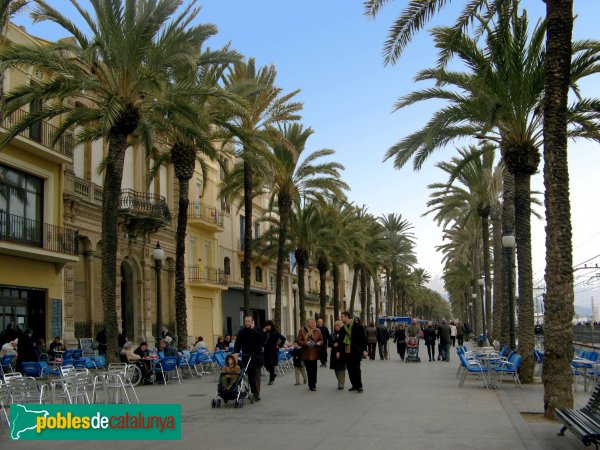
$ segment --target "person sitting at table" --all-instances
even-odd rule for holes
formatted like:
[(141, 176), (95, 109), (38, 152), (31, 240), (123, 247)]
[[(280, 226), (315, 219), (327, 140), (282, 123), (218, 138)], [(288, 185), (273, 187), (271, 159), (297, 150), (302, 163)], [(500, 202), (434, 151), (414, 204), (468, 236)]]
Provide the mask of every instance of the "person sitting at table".
[(228, 346), (225, 343), (223, 337), (219, 336), (217, 342), (215, 346), (215, 350), (228, 350)]
[(166, 338), (161, 340), (160, 344), (161, 350), (162, 351), (164, 356), (166, 357), (173, 356), (178, 356), (178, 352), (176, 348), (174, 348), (171, 344), (172, 339), (169, 337)]
[(38, 338), (36, 344), (36, 351), (38, 355), (38, 360), (41, 355), (47, 354), (47, 349), (44, 338)]
[(120, 355), (124, 357), (127, 361), (127, 362), (136, 361), (141, 359), (141, 356), (137, 354), (133, 351), (133, 345), (131, 342), (127, 342), (123, 344), (123, 347), (120, 353)]
[(207, 347), (202, 336), (198, 336), (194, 344), (194, 349), (197, 350), (207, 350)]
[(18, 339), (14, 339), (16, 340), (8, 342), (4, 344), (3, 344), (0, 350), (0, 357), (2, 357), (8, 355), (17, 355), (17, 353), (16, 349), (18, 345)]
[(56, 352), (63, 352), (64, 350), (64, 346), (61, 341), (61, 338), (57, 335), (51, 343), (48, 352), (49, 356), (56, 358)]
[(226, 335), (224, 338), (224, 343), (226, 350), (228, 350), (232, 343), (232, 339), (230, 335)]
[(150, 353), (147, 342), (141, 342), (137, 348), (135, 349), (133, 353), (141, 358), (140, 360), (135, 362), (140, 368), (142, 372), (142, 378), (144, 384), (152, 384), (152, 365), (150, 359)]

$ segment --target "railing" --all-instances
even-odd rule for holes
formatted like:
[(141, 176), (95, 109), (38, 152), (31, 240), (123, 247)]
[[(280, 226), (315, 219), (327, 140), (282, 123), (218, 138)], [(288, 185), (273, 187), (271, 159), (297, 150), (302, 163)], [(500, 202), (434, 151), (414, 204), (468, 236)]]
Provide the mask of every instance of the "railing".
[(80, 253), (78, 247), (79, 241), (78, 231), (59, 227), (34, 220), (10, 214), (0, 210), (0, 241), (15, 243), (21, 245), (39, 248), (55, 252), (76, 256)]
[(121, 192), (119, 204), (119, 210), (131, 214), (138, 216), (143, 216), (159, 218), (166, 222), (170, 219), (170, 213), (164, 197), (154, 194), (138, 192), (131, 189), (123, 189)]
[(95, 203), (101, 204), (103, 197), (103, 190), (102, 186), (97, 185), (89, 181), (80, 178), (74, 177), (74, 191), (77, 195)]
[(215, 208), (198, 201), (194, 202), (190, 202), (188, 208), (188, 218), (195, 219), (201, 219), (205, 221), (213, 223), (221, 227), (223, 226), (223, 213)]
[[(37, 142), (54, 151), (68, 157), (73, 158), (73, 152), (74, 148), (73, 135), (66, 131), (58, 140), (54, 146), (51, 146), (51, 142), (56, 135), (57, 128), (46, 121), (42, 120), (22, 131), (18, 134), (30, 140)], [(3, 127), (8, 129), (21, 122), (27, 117), (28, 113), (25, 109), (18, 109), (9, 116), (3, 118), (2, 123)]]
[(187, 268), (188, 272), (188, 281), (193, 282), (208, 282), (218, 284), (227, 285), (229, 281), (230, 274), (225, 274), (223, 269), (210, 267), (200, 266), (190, 266)]

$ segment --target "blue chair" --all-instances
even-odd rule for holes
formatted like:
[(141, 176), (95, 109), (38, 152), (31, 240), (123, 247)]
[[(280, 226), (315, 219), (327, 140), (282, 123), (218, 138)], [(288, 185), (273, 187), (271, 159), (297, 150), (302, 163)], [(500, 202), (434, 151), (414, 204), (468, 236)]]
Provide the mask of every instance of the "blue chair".
[(85, 369), (86, 367), (86, 361), (84, 360), (66, 360), (66, 358), (63, 362), (63, 366), (72, 366), (77, 369)]
[(67, 349), (69, 350), (65, 350), (63, 354), (63, 361), (71, 360), (75, 359), (73, 357), (73, 349)]
[(474, 359), (468, 360), (464, 355), (458, 354), (461, 364), (461, 374), (458, 387), (462, 387), (467, 376), (469, 375), (473, 375), (483, 380), (484, 387), (488, 387), (486, 376), (488, 372), (487, 368), (482, 366), (480, 362)]
[(13, 366), (15, 358), (15, 355), (5, 355), (1, 358), (0, 362), (0, 366), (4, 372), (13, 372)]
[(183, 368), (187, 368), (189, 372), (191, 378), (194, 378), (194, 374), (192, 371), (196, 372), (197, 377), (198, 375), (196, 370), (196, 366), (197, 352), (192, 352), (188, 357), (180, 356), (178, 360), (178, 367), (182, 368), (182, 375), (183, 373)]
[(500, 366), (496, 368), (494, 368), (494, 372), (500, 374), (500, 384), (502, 381), (503, 375), (511, 375), (515, 384), (522, 388), (518, 373), (518, 369), (522, 361), (522, 357), (518, 354), (513, 358), (512, 362), (502, 362)]
[(24, 376), (29, 377), (38, 378), (43, 376), (42, 373), (42, 366), (37, 362), (23, 362), (21, 365), (23, 374)]
[(81, 349), (74, 349), (72, 352), (71, 359), (77, 360), (82, 359), (83, 355), (83, 350)]
[(180, 384), (181, 384), (181, 379), (177, 364), (178, 362), (178, 356), (174, 356), (170, 357), (165, 357), (159, 360), (156, 364), (154, 370), (155, 374), (161, 373), (165, 387), (167, 383), (167, 376), (174, 372)]

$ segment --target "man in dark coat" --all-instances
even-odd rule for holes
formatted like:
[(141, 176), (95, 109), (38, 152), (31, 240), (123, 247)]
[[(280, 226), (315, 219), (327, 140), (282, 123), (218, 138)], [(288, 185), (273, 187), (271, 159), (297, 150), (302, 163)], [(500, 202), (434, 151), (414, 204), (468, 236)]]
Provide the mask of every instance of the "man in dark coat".
[(25, 333), (21, 333), (18, 338), (17, 357), (17, 371), (21, 371), (22, 367), (22, 363), (27, 362), (34, 362), (38, 360), (38, 357), (32, 337), (33, 331), (32, 329), (27, 329)]
[(435, 346), (437, 338), (436, 336), (436, 332), (431, 322), (430, 321), (424, 331), (424, 340), (428, 351), (429, 361), (435, 361)]
[(450, 327), (445, 319), (443, 319), (440, 326), (439, 325), (438, 333), (440, 340), (440, 346), (442, 350), (442, 356), (444, 361), (450, 362), (450, 352), (451, 334)]
[(319, 349), (319, 358), (321, 363), (321, 367), (327, 367), (327, 348), (330, 344), (331, 340), (331, 334), (327, 327), (323, 324), (323, 320), (319, 319), (317, 322), (317, 327), (321, 333), (324, 342), (323, 344), (323, 348)]
[(261, 368), (264, 364), (263, 346), (264, 338), (264, 334), (262, 330), (255, 326), (252, 316), (244, 316), (244, 327), (238, 333), (235, 343), (234, 352), (236, 357), (242, 352), (243, 358), (251, 357), (250, 363), (247, 369), (247, 373), (250, 385), (251, 391), (254, 395), (254, 401), (260, 401)]
[(360, 367), (362, 358), (367, 356), (367, 347), (364, 327), (359, 322), (353, 320), (349, 312), (342, 312), (341, 318), (344, 325), (340, 331), (344, 336), (340, 338), (344, 346), (339, 353), (343, 353), (350, 381), (352, 386), (349, 390), (352, 391), (363, 392), (363, 388), (361, 376), (361, 369)]
[(390, 337), (390, 335), (386, 327), (382, 325), (378, 325), (376, 328), (377, 334), (378, 347), (379, 355), (381, 360), (388, 359), (388, 348), (387, 344)]

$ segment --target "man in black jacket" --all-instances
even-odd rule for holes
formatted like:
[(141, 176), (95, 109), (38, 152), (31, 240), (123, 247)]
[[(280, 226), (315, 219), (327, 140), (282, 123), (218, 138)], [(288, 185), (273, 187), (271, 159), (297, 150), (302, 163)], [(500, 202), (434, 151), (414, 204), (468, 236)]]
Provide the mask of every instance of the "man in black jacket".
[(349, 312), (341, 312), (341, 318), (344, 325), (340, 330), (343, 347), (339, 353), (343, 353), (343, 357), (345, 361), (352, 387), (348, 390), (352, 391), (363, 392), (363, 388), (361, 376), (361, 369), (360, 367), (362, 358), (367, 356), (367, 351), (366, 340), (364, 328), (359, 321), (354, 321)]
[(327, 367), (327, 349), (329, 346), (331, 340), (331, 336), (330, 332), (326, 326), (324, 326), (322, 318), (317, 321), (317, 327), (321, 333), (323, 340), (323, 346), (319, 350), (319, 358), (321, 363), (321, 367)]
[(443, 319), (438, 329), (438, 333), (440, 341), (440, 347), (442, 351), (442, 356), (444, 361), (450, 362), (450, 341), (451, 343), (450, 334), (450, 328), (445, 319)]
[(377, 334), (378, 347), (379, 355), (381, 360), (388, 359), (388, 346), (387, 346), (390, 335), (386, 327), (382, 325), (378, 325), (376, 328)]
[(235, 343), (234, 351), (236, 359), (241, 350), (245, 362), (248, 357), (252, 357), (250, 363), (247, 369), (247, 373), (250, 385), (251, 391), (254, 395), (254, 401), (260, 401), (261, 368), (264, 364), (263, 345), (265, 335), (262, 330), (255, 326), (252, 316), (244, 316), (244, 327), (238, 333)]

